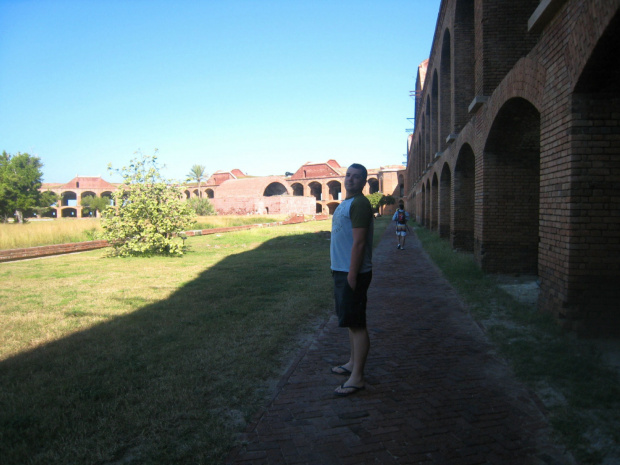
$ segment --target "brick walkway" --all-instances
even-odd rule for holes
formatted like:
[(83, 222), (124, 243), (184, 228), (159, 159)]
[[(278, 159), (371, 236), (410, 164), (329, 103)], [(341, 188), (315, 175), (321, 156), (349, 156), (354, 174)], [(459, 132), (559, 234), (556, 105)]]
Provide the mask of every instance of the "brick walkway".
[(406, 250), (397, 250), (393, 228), (388, 228), (375, 252), (373, 281), (369, 293), (369, 328), (372, 346), (367, 365), (367, 389), (347, 398), (334, 397), (333, 389), (347, 378), (330, 374), (330, 367), (344, 363), (348, 357), (347, 330), (339, 329), (333, 316), (319, 331), (281, 381), (273, 399), (262, 416), (247, 429), (244, 445), (229, 456), (227, 464), (309, 464), (313, 465), (366, 464), (573, 464), (573, 459), (550, 441), (548, 424), (534, 395), (515, 380), (505, 363), (497, 357), (483, 332), (466, 312), (458, 296), (423, 252), (416, 237), (409, 235)]

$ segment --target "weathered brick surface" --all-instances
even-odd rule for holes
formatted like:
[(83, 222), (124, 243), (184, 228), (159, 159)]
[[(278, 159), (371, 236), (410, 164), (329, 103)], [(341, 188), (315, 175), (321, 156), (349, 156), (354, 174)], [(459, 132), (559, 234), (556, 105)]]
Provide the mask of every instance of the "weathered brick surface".
[(239, 447), (227, 459), (228, 464), (401, 464), (518, 464), (573, 464), (572, 457), (550, 441), (548, 423), (538, 401), (530, 391), (516, 381), (505, 363), (498, 358), (482, 331), (466, 312), (458, 296), (426, 256), (417, 240), (410, 236), (405, 251), (396, 250), (393, 230), (388, 229), (375, 253), (373, 282), (369, 292), (369, 328), (372, 346), (367, 366), (367, 389), (351, 397), (341, 398), (333, 396), (333, 389), (347, 378), (331, 374), (330, 367), (345, 362), (348, 357), (347, 331), (338, 327), (334, 317), (330, 318), (296, 359), (279, 383), (272, 401), (247, 430)]

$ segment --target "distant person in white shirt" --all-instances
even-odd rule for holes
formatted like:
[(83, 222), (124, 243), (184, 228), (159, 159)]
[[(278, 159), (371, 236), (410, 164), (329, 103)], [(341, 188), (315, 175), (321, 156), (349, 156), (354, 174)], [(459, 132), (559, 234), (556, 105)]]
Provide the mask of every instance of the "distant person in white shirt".
[(404, 250), (407, 232), (408, 228), (407, 223), (409, 220), (409, 213), (404, 210), (404, 204), (402, 200), (399, 203), (399, 207), (392, 217), (392, 221), (396, 221), (396, 234), (398, 238), (398, 242), (397, 247), (399, 249)]

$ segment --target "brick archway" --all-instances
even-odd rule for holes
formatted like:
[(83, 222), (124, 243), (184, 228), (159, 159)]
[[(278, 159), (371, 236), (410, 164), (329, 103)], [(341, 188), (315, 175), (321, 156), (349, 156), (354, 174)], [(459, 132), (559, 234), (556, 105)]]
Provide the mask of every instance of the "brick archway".
[(539, 201), (540, 181), (540, 114), (530, 102), (521, 98), (514, 98), (507, 101), (498, 114), (491, 128), (483, 153), (483, 162), (485, 173), (483, 192), (484, 197), (481, 214), (482, 234), (476, 237), (475, 256), (485, 271), (509, 273), (538, 274)]
[(451, 243), (453, 248), (473, 252), (474, 248), (475, 200), (475, 158), (473, 150), (469, 144), (464, 144), (461, 148), (455, 165), (453, 186), (454, 188), (454, 205), (453, 224), (451, 228)]

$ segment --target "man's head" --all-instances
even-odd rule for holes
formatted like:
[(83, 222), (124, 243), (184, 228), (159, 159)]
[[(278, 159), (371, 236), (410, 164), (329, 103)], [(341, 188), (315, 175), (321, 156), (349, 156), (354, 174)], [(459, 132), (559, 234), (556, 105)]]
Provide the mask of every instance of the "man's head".
[(347, 192), (347, 199), (362, 192), (367, 180), (367, 170), (364, 166), (360, 164), (354, 163), (348, 167), (345, 178), (345, 188)]

